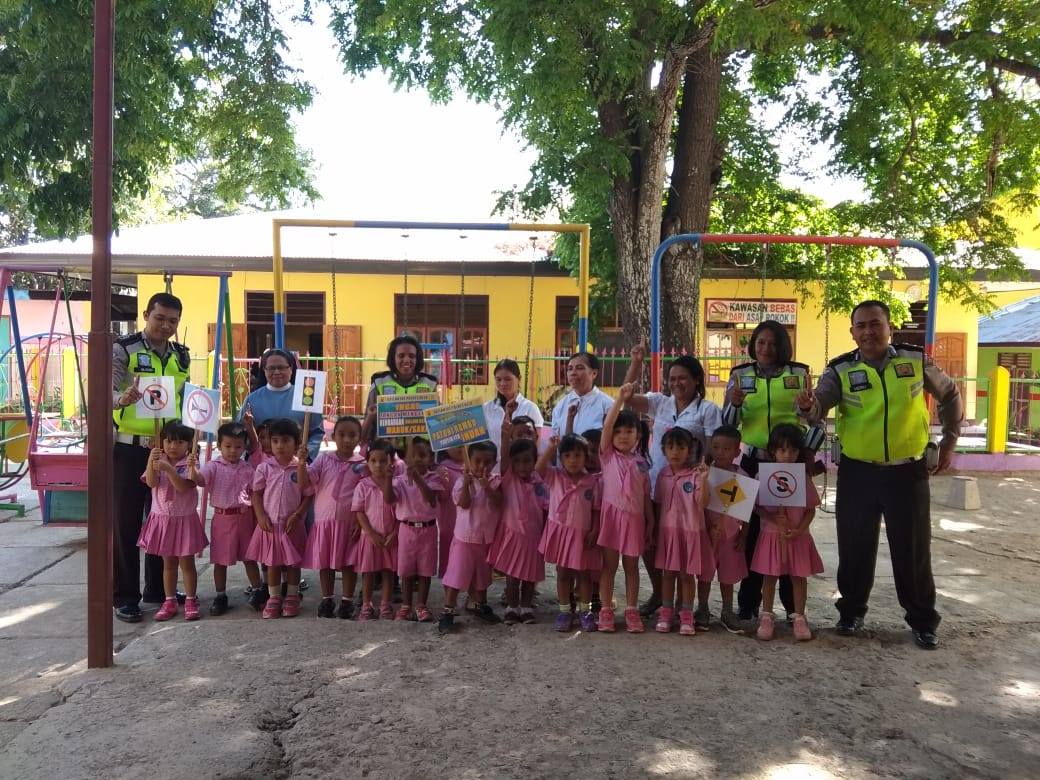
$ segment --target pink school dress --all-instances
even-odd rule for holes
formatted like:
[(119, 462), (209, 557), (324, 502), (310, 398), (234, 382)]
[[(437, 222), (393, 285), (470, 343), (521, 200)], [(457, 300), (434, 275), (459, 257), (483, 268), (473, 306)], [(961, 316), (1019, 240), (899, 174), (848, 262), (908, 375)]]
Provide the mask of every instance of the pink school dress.
[[(139, 536), (138, 545), (148, 553), (160, 556), (186, 556), (198, 554), (207, 546), (208, 540), (198, 513), (198, 491), (194, 488), (184, 491), (177, 491), (165, 471), (159, 474), (159, 484), (153, 488), (151, 510)], [(181, 477), (186, 478), (187, 470), (186, 459), (182, 459), (174, 466)]]
[[(500, 519), (500, 512), (493, 507), (488, 493), (479, 482), (474, 481), (471, 488), (472, 494), (471, 505), (467, 510), (458, 505), (462, 493), (463, 481), (459, 479), (452, 491), (452, 499), (457, 508), (454, 535), (450, 549), (448, 566), (442, 578), (443, 586), (471, 593), (488, 589), (492, 581), (492, 569), (486, 559)], [(499, 487), (502, 478), (493, 474), (488, 482), (493, 489)]]
[[(364, 512), (373, 530), (385, 537), (393, 531), (397, 523), (393, 507), (385, 501), (382, 489), (370, 476), (360, 482), (354, 492), (351, 508), (354, 512)], [(358, 573), (374, 573), (386, 570), (396, 571), (398, 541), (394, 540), (389, 547), (378, 546), (363, 532), (356, 544), (354, 566)]]
[(315, 491), (314, 523), (308, 533), (306, 547), (302, 556), (301, 567), (316, 570), (327, 569), (340, 570), (354, 566), (357, 540), (350, 537), (356, 525), (356, 515), (351, 509), (353, 496), (357, 486), (369, 473), (363, 456), (353, 455), (344, 461), (336, 452), (324, 452), (308, 468), (308, 478)]
[[(824, 572), (824, 566), (809, 530), (785, 543), (787, 548), (785, 563), (781, 544), (779, 507), (755, 506), (761, 520), (761, 529), (755, 548), (751, 564), (752, 571), (769, 576), (789, 575), (799, 577), (807, 577)], [(787, 507), (787, 525), (793, 528), (800, 524), (806, 512), (820, 505), (821, 501), (814, 484), (809, 481), (806, 491), (808, 508)]]
[(545, 562), (576, 571), (598, 571), (602, 569), (602, 552), (596, 545), (586, 547), (585, 538), (592, 527), (594, 512), (600, 511), (601, 491), (600, 475), (585, 473), (575, 482), (561, 467), (550, 467), (544, 478), (549, 490), (549, 505), (547, 521), (539, 546)]
[[(729, 585), (738, 583), (748, 575), (748, 569), (744, 550), (735, 549), (735, 540), (741, 529), (742, 523), (733, 517), (706, 509), (704, 513), (706, 522), (701, 532), (701, 571), (698, 579), (709, 581), (717, 578), (719, 583)], [(707, 526), (708, 520), (722, 523), (723, 535), (717, 545), (713, 545)], [(736, 467), (735, 472), (746, 475), (742, 469)]]
[(542, 582), (545, 578), (544, 559), (538, 549), (545, 524), (545, 513), (548, 507), (548, 488), (537, 474), (532, 474), (529, 480), (520, 479), (510, 469), (501, 479), (503, 498), (502, 515), (488, 554), (488, 563), (495, 569), (511, 577), (527, 582)]
[[(397, 501), (394, 507), (398, 523), (397, 573), (399, 577), (434, 577), (437, 571), (438, 559), (438, 536), (437, 521), (440, 499), (433, 505), (428, 503), (417, 486), (408, 475), (394, 477), (393, 486)], [(426, 484), (437, 496), (442, 496), (445, 486), (442, 475), (434, 471), (423, 476)]]
[(701, 536), (704, 526), (703, 499), (698, 488), (696, 471), (691, 468), (673, 472), (670, 466), (666, 465), (658, 475), (654, 494), (660, 508), (658, 534), (654, 565), (665, 571), (700, 576), (702, 567)]
[(625, 556), (640, 556), (645, 548), (645, 500), (649, 495), (649, 464), (637, 453), (620, 453), (612, 447), (600, 454), (602, 474), (602, 502), (599, 533), (597, 542), (600, 547), (616, 550)]
[(210, 531), (211, 536), (209, 557), (212, 564), (230, 566), (247, 559), (246, 554), (256, 526), (250, 501), (250, 494), (255, 468), (243, 458), (234, 464), (218, 457), (203, 465), (199, 471), (199, 485), (208, 489), (210, 503), (214, 510)]
[(283, 466), (274, 460), (263, 460), (256, 470), (253, 481), (253, 492), (263, 491), (263, 505), (272, 525), (272, 531), (266, 532), (257, 525), (247, 551), (247, 559), (257, 561), (267, 566), (298, 566), (306, 545), (306, 530), (304, 518), (300, 518), (290, 534), (285, 531), (287, 517), (298, 508), (303, 496), (313, 494), (313, 487), (308, 487), (304, 492), (298, 484), (298, 462), (295, 456), (290, 464)]
[(452, 498), (452, 493), (457, 482), (462, 479), (465, 465), (446, 458), (438, 467), (444, 475), (446, 480), (446, 486), (438, 502), (438, 512), (437, 519), (439, 542), (438, 575), (443, 578), (447, 569), (450, 547), (453, 539), (457, 508)]

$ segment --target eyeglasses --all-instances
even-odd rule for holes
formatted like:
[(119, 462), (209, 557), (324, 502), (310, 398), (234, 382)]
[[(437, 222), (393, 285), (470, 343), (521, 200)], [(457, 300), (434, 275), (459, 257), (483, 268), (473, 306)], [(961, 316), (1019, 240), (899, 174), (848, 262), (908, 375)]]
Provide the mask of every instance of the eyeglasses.
[(264, 371), (287, 371), (291, 368), (287, 365), (266, 365)]

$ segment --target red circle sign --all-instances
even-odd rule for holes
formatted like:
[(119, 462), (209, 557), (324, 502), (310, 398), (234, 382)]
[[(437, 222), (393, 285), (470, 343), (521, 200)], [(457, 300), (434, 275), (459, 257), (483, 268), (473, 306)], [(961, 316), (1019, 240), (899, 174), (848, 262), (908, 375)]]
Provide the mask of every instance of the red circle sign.
[(797, 488), (798, 483), (796, 478), (792, 473), (785, 471), (775, 471), (769, 477), (767, 483), (767, 489), (770, 494), (778, 498), (789, 498), (793, 496)]
[(154, 383), (146, 386), (142, 392), (143, 395), (142, 400), (146, 407), (156, 412), (165, 410), (169, 403), (169, 399), (167, 389), (162, 384)]
[(190, 423), (195, 427), (201, 427), (206, 425), (212, 418), (215, 410), (210, 396), (203, 390), (196, 390), (189, 394), (186, 400), (187, 418)]

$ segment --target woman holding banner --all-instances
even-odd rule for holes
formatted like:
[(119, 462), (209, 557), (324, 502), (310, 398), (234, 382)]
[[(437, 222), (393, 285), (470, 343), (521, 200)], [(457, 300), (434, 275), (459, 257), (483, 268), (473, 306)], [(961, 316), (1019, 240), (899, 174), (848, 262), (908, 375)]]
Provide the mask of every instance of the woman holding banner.
[[(297, 366), (294, 356), (285, 350), (275, 348), (267, 350), (260, 359), (260, 371), (264, 383), (247, 396), (239, 412), (239, 422), (247, 410), (251, 412), (253, 419), (258, 422), (287, 418), (292, 420), (302, 427), (304, 420), (304, 412), (292, 410), (293, 387)], [(325, 433), (322, 414), (311, 414), (310, 429), (307, 433), (309, 458), (312, 462), (316, 458)]]
[(545, 424), (538, 406), (520, 393), (520, 386), (522, 378), (519, 364), (514, 360), (507, 358), (499, 361), (495, 367), (493, 373), (497, 393), (495, 398), (484, 403), (483, 408), (491, 441), (495, 444), (501, 459), (501, 430), (507, 404), (516, 402), (516, 409), (513, 413), (513, 417), (529, 417), (534, 423), (536, 431)]
[[(369, 442), (375, 438), (376, 430), (375, 410), (377, 397), (381, 395), (399, 395), (437, 392), (438, 378), (423, 372), (424, 360), (421, 344), (411, 335), (402, 335), (395, 338), (389, 343), (386, 361), (389, 370), (373, 374), (371, 388), (366, 404), (367, 414), (364, 422), (362, 439)], [(403, 440), (393, 442), (403, 456), (404, 444)]]

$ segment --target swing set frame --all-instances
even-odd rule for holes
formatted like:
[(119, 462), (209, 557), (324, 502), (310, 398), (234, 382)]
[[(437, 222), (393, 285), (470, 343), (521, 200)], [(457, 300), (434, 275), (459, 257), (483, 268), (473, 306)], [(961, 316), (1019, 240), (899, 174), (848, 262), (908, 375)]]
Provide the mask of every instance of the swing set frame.
[(898, 238), (830, 235), (687, 233), (671, 236), (659, 245), (652, 259), (651, 272), (650, 328), (651, 332), (651, 390), (658, 393), (661, 389), (661, 264), (668, 249), (675, 244), (684, 243), (692, 244), (695, 249), (707, 244), (760, 244), (764, 246), (775, 244), (831, 245), (873, 247), (890, 249), (909, 248), (919, 250), (925, 257), (929, 266), (929, 280), (925, 343), (925, 353), (931, 356), (934, 342), (939, 281), (937, 260), (932, 249), (923, 243), (912, 239)]

